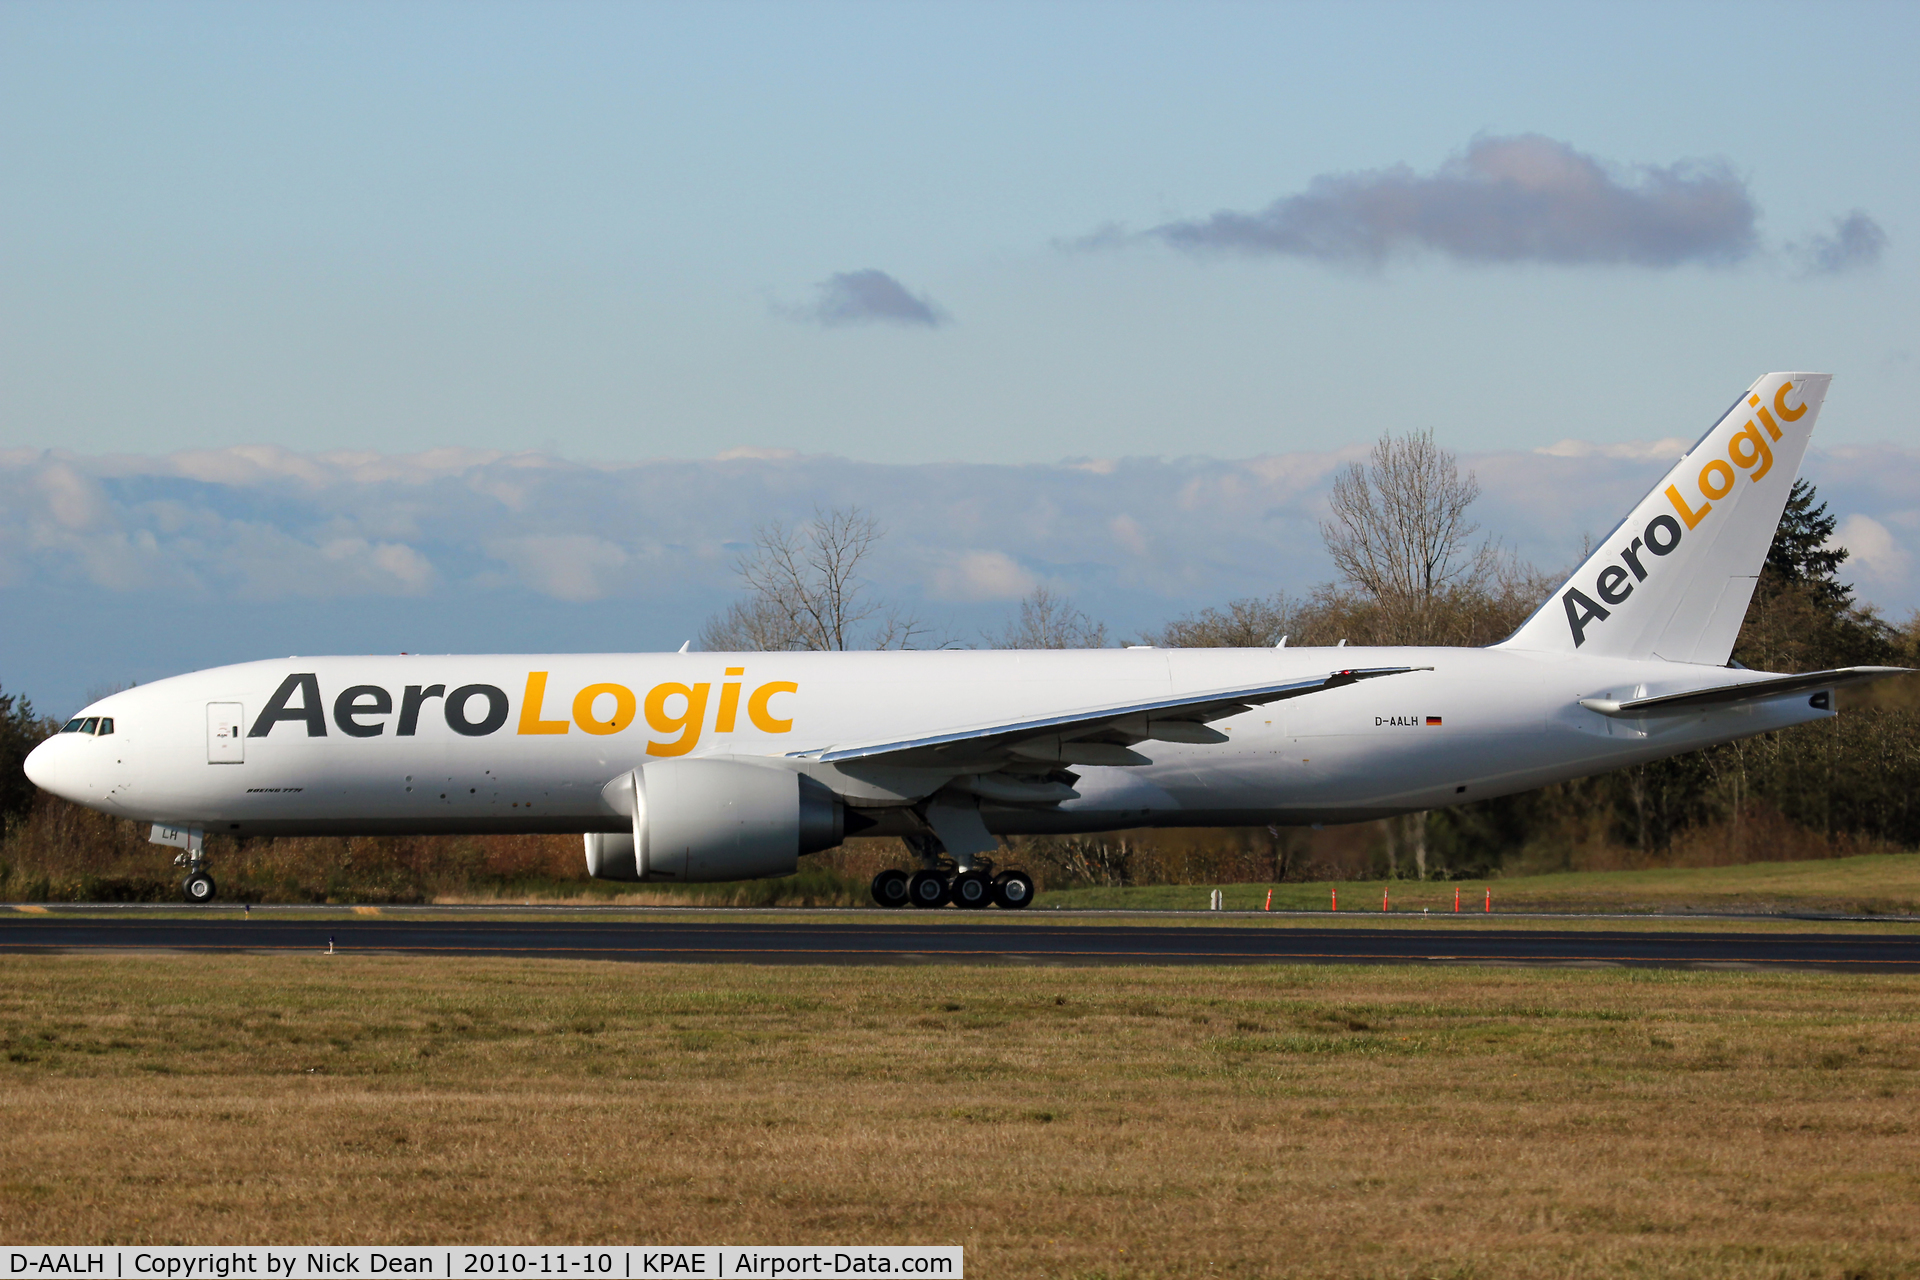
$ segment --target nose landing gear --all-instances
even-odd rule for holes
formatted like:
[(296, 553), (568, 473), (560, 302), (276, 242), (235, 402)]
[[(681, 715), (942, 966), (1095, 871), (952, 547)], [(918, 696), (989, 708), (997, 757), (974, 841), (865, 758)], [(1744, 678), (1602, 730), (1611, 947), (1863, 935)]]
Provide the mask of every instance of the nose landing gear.
[(217, 894), (217, 887), (207, 868), (204, 827), (198, 826), (178, 826), (155, 823), (149, 831), (149, 842), (172, 846), (183, 850), (174, 857), (174, 866), (185, 869), (186, 874), (181, 884), (181, 892), (186, 902), (199, 906), (213, 901)]
[(202, 868), (191, 869), (180, 886), (186, 901), (193, 904), (202, 904), (210, 902), (216, 897), (217, 887), (211, 875)]

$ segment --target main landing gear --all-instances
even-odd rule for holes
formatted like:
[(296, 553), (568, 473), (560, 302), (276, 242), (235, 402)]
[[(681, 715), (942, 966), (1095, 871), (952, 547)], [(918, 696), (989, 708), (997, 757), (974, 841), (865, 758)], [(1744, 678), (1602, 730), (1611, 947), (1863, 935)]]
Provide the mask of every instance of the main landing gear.
[(910, 906), (931, 910), (951, 903), (964, 909), (982, 909), (994, 904), (1006, 909), (1022, 909), (1029, 905), (1035, 893), (1032, 879), (1023, 871), (1013, 869), (993, 874), (987, 868), (976, 866), (963, 871), (956, 868), (927, 868), (910, 874), (898, 869), (883, 870), (872, 881), (871, 892), (876, 903), (887, 908)]

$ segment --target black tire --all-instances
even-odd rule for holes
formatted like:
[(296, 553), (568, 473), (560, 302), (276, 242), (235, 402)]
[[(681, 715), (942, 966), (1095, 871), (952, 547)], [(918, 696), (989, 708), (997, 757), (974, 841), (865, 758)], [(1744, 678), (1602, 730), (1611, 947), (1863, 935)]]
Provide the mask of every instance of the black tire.
[(873, 900), (882, 908), (900, 908), (909, 905), (909, 880), (906, 873), (897, 869), (886, 869), (875, 876), (870, 889)]
[(198, 905), (212, 902), (217, 894), (217, 887), (212, 877), (204, 871), (196, 871), (188, 875), (181, 884), (181, 890), (184, 898), (188, 903)]
[(983, 872), (975, 870), (962, 873), (954, 878), (951, 889), (952, 901), (959, 907), (966, 909), (984, 909), (995, 901), (995, 888), (992, 880)]
[(1000, 873), (993, 880), (994, 899), (1000, 907), (1007, 909), (1024, 909), (1032, 902), (1035, 892), (1032, 879), (1023, 871), (1011, 870)]
[(909, 881), (909, 897), (914, 908), (933, 909), (946, 905), (950, 897), (950, 886), (945, 875), (937, 871), (921, 870), (913, 874)]

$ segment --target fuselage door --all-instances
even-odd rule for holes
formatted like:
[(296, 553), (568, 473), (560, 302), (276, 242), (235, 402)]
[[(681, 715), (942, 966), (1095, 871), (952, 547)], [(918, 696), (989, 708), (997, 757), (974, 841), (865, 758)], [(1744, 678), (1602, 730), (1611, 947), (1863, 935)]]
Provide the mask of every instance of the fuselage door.
[(243, 763), (244, 749), (242, 704), (219, 702), (207, 704), (207, 740), (208, 764)]

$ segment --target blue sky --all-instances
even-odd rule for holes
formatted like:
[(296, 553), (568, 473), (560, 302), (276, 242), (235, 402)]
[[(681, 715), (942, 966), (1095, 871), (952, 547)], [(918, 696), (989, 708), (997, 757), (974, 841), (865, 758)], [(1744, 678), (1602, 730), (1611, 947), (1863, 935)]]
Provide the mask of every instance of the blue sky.
[[(884, 488), (938, 461), (1013, 468), (1079, 458), (1241, 459), (1336, 451), (1417, 426), (1470, 455), (1696, 436), (1742, 386), (1770, 368), (1834, 372), (1817, 444), (1910, 450), (1920, 378), (1919, 206), (1920, 8), (1911, 5), (585, 4), (36, 4), (0, 5), (0, 453), (43, 481), (51, 448), (87, 477), (114, 472), (103, 456), (277, 447), (303, 454), (479, 449), (611, 464), (752, 450), (847, 457)], [(245, 572), (83, 573), (51, 553), (24, 498), (0, 528), (0, 607), (43, 609), (56, 591), (110, 592), (129, 617), (150, 616), (161, 580), (193, 609), (224, 592), (260, 600), (260, 646), (311, 624)], [(1097, 593), (1130, 622), (1221, 594), (1311, 585), (1315, 557), (1118, 593), (1120, 577), (1079, 582), (1035, 547), (1014, 577)], [(50, 700), (148, 666), (138, 635), (82, 664), (52, 632), (0, 624), (0, 682)], [(321, 577), (377, 631), (423, 599), (480, 616), (501, 579), (436, 563), (405, 595), (349, 574)], [(640, 628), (614, 612), (559, 647), (678, 642), (724, 589), (722, 573)], [(1495, 531), (1551, 562), (1576, 548), (1584, 515)], [(1920, 513), (1864, 496), (1859, 510), (1893, 545), (1880, 562), (1903, 565)], [(308, 512), (281, 522), (310, 551), (380, 534), (319, 527)], [(133, 539), (142, 498), (114, 489), (89, 509)], [(1876, 581), (1891, 605), (1918, 603), (1902, 572)], [(176, 667), (230, 655), (168, 640)], [(221, 510), (265, 499), (244, 485), (203, 499)], [(897, 587), (937, 598), (927, 559)], [(608, 601), (647, 599), (645, 575), (609, 587)], [(468, 547), (419, 553), (485, 563), (479, 531)], [(748, 533), (718, 526), (700, 534), (717, 547)]]
[[(705, 456), (731, 446), (783, 447), (883, 460), (1045, 461), (1078, 454), (1251, 453), (1365, 439), (1412, 422), (1433, 425), (1459, 448), (1528, 447), (1545, 435), (1632, 439), (1694, 424), (1767, 368), (1818, 367), (1838, 374), (1825, 436), (1890, 440), (1908, 432), (1916, 383), (1914, 262), (1920, 14), (1913, 6), (1457, 5), (131, 5), (14, 3), (0, 9), (0, 169), (7, 233), (0, 245), (0, 445), (149, 450), (268, 441), (296, 446), (545, 448), (576, 457)], [(1061, 247), (1106, 227), (1143, 230), (1224, 210), (1255, 211), (1329, 176), (1401, 166), (1430, 174), (1481, 136), (1539, 135), (1616, 166), (1724, 163), (1757, 207), (1757, 244), (1741, 262), (1641, 265), (1474, 264), (1416, 251), (1380, 265), (1186, 252), (1149, 237), (1095, 252)], [(951, 317), (940, 326), (806, 324), (822, 281), (877, 269)], [(1886, 251), (1872, 268), (1810, 278), (1786, 252), (1857, 207), (1885, 230)], [(1638, 388), (1632, 415), (1593, 395), (1626, 379)]]

